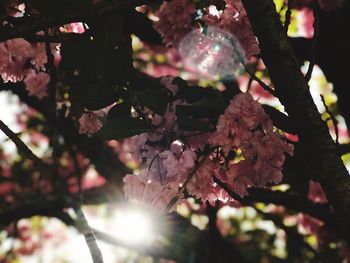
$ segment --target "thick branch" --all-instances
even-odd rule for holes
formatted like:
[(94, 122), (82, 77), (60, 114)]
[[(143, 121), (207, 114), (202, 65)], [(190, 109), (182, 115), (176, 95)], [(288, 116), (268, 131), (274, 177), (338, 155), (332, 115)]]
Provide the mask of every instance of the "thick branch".
[(267, 189), (259, 188), (253, 188), (249, 189), (249, 195), (243, 198), (237, 195), (229, 186), (218, 179), (219, 178), (214, 177), (214, 181), (222, 188), (233, 198), (240, 202), (244, 205), (250, 205), (257, 202), (265, 203), (269, 203), (277, 205), (281, 205), (287, 208), (310, 215), (321, 220), (331, 227), (335, 228), (335, 223), (330, 213), (330, 209), (325, 206), (315, 204), (299, 196), (291, 194), (286, 192), (276, 191), (272, 191)]
[(45, 167), (45, 165), (43, 161), (34, 154), (14, 132), (10, 129), (8, 127), (5, 123), (0, 120), (0, 128), (15, 144), (19, 151), (21, 151), (27, 158), (31, 160), (36, 164), (42, 167)]
[[(5, 210), (2, 210), (0, 216), (0, 226), (6, 226), (13, 222), (17, 221), (23, 218), (29, 218), (36, 215), (46, 216), (50, 216), (60, 218), (65, 208), (69, 208), (71, 205), (62, 198), (55, 199), (39, 200), (32, 200), (27, 203), (19, 204)], [(67, 223), (65, 219), (64, 221)]]
[(118, 1), (108, 2), (108, 4), (99, 5), (95, 7), (84, 10), (79, 13), (75, 12), (68, 12), (61, 14), (58, 16), (53, 16), (47, 17), (43, 16), (32, 19), (29, 23), (28, 18), (19, 18), (16, 20), (23, 20), (23, 23), (18, 23), (13, 27), (4, 27), (0, 28), (0, 42), (10, 39), (21, 37), (27, 37), (31, 36), (37, 32), (48, 28), (70, 23), (74, 22), (78, 22), (85, 21), (99, 17), (101, 17), (114, 12), (119, 9), (124, 8), (129, 8), (151, 3), (153, 1), (147, 0), (134, 0), (130, 1)]
[(328, 199), (335, 209), (337, 222), (340, 227), (349, 241), (350, 239), (350, 177), (337, 151), (336, 146), (331, 137), (327, 125), (322, 120), (310, 94), (308, 86), (300, 70), (298, 62), (280, 21), (280, 16), (276, 13), (274, 4), (272, 0), (262, 0), (258, 2), (253, 0), (242, 0), (246, 9), (254, 31), (259, 40), (261, 52), (261, 55), (268, 70), (276, 91), (277, 96), (284, 105), (291, 119), (296, 127), (301, 140), (305, 147), (305, 155), (313, 169), (326, 193)]
[[(338, 235), (346, 240), (348, 240), (346, 233), (342, 232), (342, 228), (337, 224), (332, 215), (330, 207), (323, 205), (316, 204), (299, 196), (290, 193), (278, 191), (272, 191), (267, 189), (257, 188), (253, 188), (249, 190), (249, 195), (243, 198), (236, 194), (229, 186), (218, 179), (219, 178), (213, 177), (214, 181), (222, 188), (233, 198), (237, 200), (242, 204), (246, 206), (253, 206), (255, 209), (254, 203), (260, 202), (268, 204), (282, 205), (286, 208), (290, 209), (307, 214), (322, 221), (331, 229), (335, 231)], [(265, 215), (273, 216), (269, 214)]]

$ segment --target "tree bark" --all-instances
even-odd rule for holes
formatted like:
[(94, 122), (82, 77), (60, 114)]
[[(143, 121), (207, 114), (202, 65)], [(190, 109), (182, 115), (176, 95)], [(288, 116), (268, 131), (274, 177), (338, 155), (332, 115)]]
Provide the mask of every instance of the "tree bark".
[(336, 217), (338, 224), (344, 232), (348, 242), (350, 241), (350, 177), (336, 149), (336, 145), (333, 140), (326, 124), (322, 119), (310, 94), (308, 85), (301, 71), (292, 47), (282, 25), (274, 4), (272, 0), (242, 0), (246, 10), (255, 34), (258, 38), (261, 51), (261, 56), (268, 70), (272, 82), (275, 88), (277, 95), (284, 106), (296, 128), (307, 159), (313, 169), (313, 173), (318, 179), (335, 211)]

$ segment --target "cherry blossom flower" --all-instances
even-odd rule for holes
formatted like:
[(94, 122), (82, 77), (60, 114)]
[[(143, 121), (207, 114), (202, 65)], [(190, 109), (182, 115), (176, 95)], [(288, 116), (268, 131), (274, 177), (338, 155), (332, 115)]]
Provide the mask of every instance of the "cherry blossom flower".
[(313, 25), (314, 19), (313, 11), (311, 9), (303, 8), (297, 14), (297, 20), (300, 33), (300, 34), (306, 38), (312, 38), (314, 34), (314, 29)]
[[(17, 38), (9, 40), (0, 43), (0, 74), (4, 82), (15, 82), (20, 81), (24, 78), (26, 74), (30, 74), (32, 72), (31, 67), (34, 67), (37, 71), (45, 69), (45, 64), (47, 63), (47, 59), (45, 45), (44, 43), (38, 43), (32, 44), (25, 40), (21, 38)], [(58, 45), (52, 43), (50, 47), (54, 48)]]
[[(136, 201), (144, 204), (154, 208), (162, 212), (168, 205), (172, 199), (177, 193), (177, 189), (176, 185), (169, 183), (171, 184), (161, 185), (159, 182), (150, 180), (149, 170), (143, 170), (137, 175), (130, 174), (124, 177), (124, 188), (123, 188), (126, 198), (131, 201)], [(182, 198), (180, 197), (176, 204), (180, 203)], [(177, 208), (175, 204), (170, 212)]]
[(185, 179), (190, 170), (194, 167), (195, 162), (196, 158), (196, 154), (190, 150), (188, 149), (178, 154), (174, 153), (170, 151), (163, 151), (163, 152), (159, 154), (159, 158), (163, 161), (161, 161), (164, 169), (165, 174), (165, 178), (170, 179), (177, 180)]
[(229, 32), (237, 38), (245, 51), (245, 56), (248, 60), (251, 56), (256, 55), (260, 52), (257, 40), (253, 33), (250, 23), (245, 10), (240, 0), (234, 0), (232, 1), (226, 1), (226, 6), (223, 11), (213, 10), (213, 8), (207, 10), (207, 14), (204, 15), (202, 19), (208, 26), (215, 26), (220, 28), (227, 32)]
[(26, 84), (26, 89), (28, 92), (30, 96), (35, 96), (41, 99), (47, 96), (48, 96), (48, 85), (50, 81), (50, 75), (44, 72), (42, 72), (36, 73), (33, 69), (26, 77), (24, 80), (25, 86)]
[(305, 214), (300, 213), (298, 217), (298, 230), (303, 233), (308, 234), (317, 234), (320, 230), (323, 224), (323, 222), (315, 218)]
[(308, 198), (315, 203), (318, 203), (323, 204), (328, 203), (327, 197), (326, 196), (320, 184), (316, 182), (312, 181), (309, 182), (309, 187)]
[(213, 189), (214, 185), (213, 178), (215, 165), (208, 157), (204, 162), (198, 169), (193, 177), (186, 187), (187, 191), (195, 197), (197, 198), (201, 198), (203, 200), (210, 200), (209, 196), (211, 193)]
[(149, 147), (146, 143), (148, 135), (147, 133), (143, 133), (123, 140), (121, 143), (119, 151), (119, 155), (121, 160), (127, 163), (130, 162), (134, 163), (136, 165), (141, 165), (143, 157), (148, 153)]
[(162, 35), (163, 41), (167, 46), (176, 45), (191, 29), (192, 21), (192, 17), (196, 10), (195, 5), (188, 0), (174, 0), (170, 2), (163, 2), (157, 14), (160, 20), (154, 23), (154, 28)]
[(253, 98), (250, 94), (246, 93), (242, 93), (235, 96), (227, 110), (229, 114), (234, 114), (240, 116), (243, 122), (248, 129), (252, 129), (256, 128), (261, 123), (265, 129), (272, 130), (272, 125), (271, 121), (264, 111), (260, 104), (256, 101)]
[(83, 113), (79, 120), (79, 133), (84, 134), (92, 134), (96, 132), (100, 129), (101, 129), (103, 125), (99, 118), (99, 117), (96, 113), (92, 112), (87, 112), (89, 113)]
[(4, 43), (0, 43), (0, 72), (2, 72), (7, 65), (11, 62), (10, 55)]
[(78, 121), (79, 123), (79, 133), (84, 134), (92, 134), (96, 132), (100, 129), (102, 128), (103, 124), (101, 120), (104, 116), (106, 116), (111, 108), (117, 104), (113, 103), (112, 104), (105, 107), (101, 109), (93, 111), (87, 111), (85, 114), (84, 112)]
[(164, 85), (174, 96), (178, 92), (178, 88), (176, 84), (173, 83), (174, 77), (172, 76), (163, 76), (162, 78), (161, 76), (161, 81), (160, 81), (162, 85)]
[(217, 131), (210, 139), (211, 143), (215, 145), (221, 145), (226, 153), (232, 146), (237, 148), (241, 146), (252, 137), (253, 133), (252, 129), (256, 128), (260, 124), (267, 130), (272, 131), (272, 123), (258, 102), (254, 100), (250, 94), (243, 93), (238, 95), (233, 99), (223, 115), (220, 116), (217, 125)]
[(262, 187), (269, 183), (278, 184), (282, 178), (282, 169), (285, 158), (285, 153), (293, 155), (293, 146), (287, 143), (284, 137), (277, 132), (273, 130), (272, 122), (259, 103), (253, 99), (251, 95), (246, 93), (242, 93), (233, 98), (230, 104), (225, 111), (220, 117), (217, 126), (217, 130), (210, 139), (212, 144), (220, 146), (224, 153), (227, 154), (232, 150), (240, 150), (242, 160), (238, 162), (230, 163), (226, 172), (227, 179), (226, 182), (238, 195), (243, 196), (248, 194), (247, 189), (252, 186)]

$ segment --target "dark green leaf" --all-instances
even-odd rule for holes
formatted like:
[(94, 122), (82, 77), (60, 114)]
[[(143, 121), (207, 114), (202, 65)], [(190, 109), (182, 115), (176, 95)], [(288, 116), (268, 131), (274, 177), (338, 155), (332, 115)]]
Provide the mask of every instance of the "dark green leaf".
[(263, 105), (263, 107), (265, 111), (270, 117), (273, 121), (274, 125), (275, 126), (284, 131), (292, 134), (296, 134), (296, 130), (292, 122), (287, 115), (284, 114), (273, 107), (272, 107), (268, 105)]
[(177, 105), (176, 108), (176, 115), (179, 116), (192, 116), (196, 118), (214, 118), (219, 116), (221, 114), (214, 111), (212, 111), (212, 110), (200, 107), (196, 107), (189, 105)]
[(135, 96), (135, 102), (150, 109), (159, 114), (162, 115), (164, 114), (167, 108), (168, 103), (171, 101), (172, 97), (167, 93), (165, 89), (160, 83), (160, 79), (155, 79), (143, 73), (138, 73), (132, 84), (132, 88), (134, 88)]
[(177, 120), (179, 127), (185, 130), (197, 131), (201, 131), (208, 132), (213, 131), (213, 128), (208, 122), (196, 119), (194, 119), (183, 117), (179, 117)]
[(138, 118), (134, 118), (130, 116), (130, 106), (126, 103), (120, 103), (113, 107), (110, 111), (107, 117), (107, 122), (103, 127), (98, 133), (101, 137), (107, 140), (128, 138), (129, 137), (149, 131), (147, 124), (142, 120)]

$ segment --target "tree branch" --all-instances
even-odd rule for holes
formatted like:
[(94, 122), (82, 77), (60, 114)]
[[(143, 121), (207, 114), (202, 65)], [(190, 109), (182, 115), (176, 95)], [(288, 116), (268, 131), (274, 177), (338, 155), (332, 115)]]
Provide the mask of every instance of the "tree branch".
[[(60, 218), (59, 214), (63, 213), (63, 209), (71, 207), (70, 203), (61, 198), (49, 198), (45, 199), (35, 200), (31, 199), (28, 203), (17, 204), (10, 208), (2, 210), (0, 214), (0, 226), (6, 226), (13, 222), (17, 221), (23, 218), (29, 218), (36, 215), (46, 216), (50, 216)], [(61, 220), (66, 223), (66, 220)]]
[(214, 176), (213, 178), (214, 182), (218, 184), (222, 188), (233, 198), (238, 201), (242, 204), (248, 206), (253, 206), (255, 209), (254, 203), (260, 202), (268, 204), (269, 203), (283, 206), (290, 209), (307, 214), (322, 221), (330, 228), (336, 231), (338, 234), (340, 236), (347, 240), (347, 236), (342, 230), (341, 226), (337, 225), (336, 220), (334, 220), (334, 217), (331, 212), (331, 208), (329, 206), (316, 204), (297, 195), (285, 192), (278, 191), (274, 191), (262, 188), (252, 188), (248, 190), (249, 195), (242, 198), (237, 194), (226, 184), (221, 181), (221, 180)]
[[(96, 5), (95, 7), (84, 10), (79, 13), (75, 12), (68, 12), (55, 16), (46, 17), (42, 16), (37, 18), (30, 19), (30, 23), (26, 17), (16, 19), (17, 23), (13, 28), (8, 26), (0, 28), (0, 42), (10, 39), (22, 37), (29, 37), (38, 32), (46, 29), (50, 27), (53, 27), (74, 22), (80, 22), (85, 21), (110, 14), (120, 9), (125, 8), (130, 8), (154, 2), (161, 2), (158, 0), (134, 0), (130, 1), (115, 1), (109, 2), (105, 4)], [(23, 23), (19, 22), (23, 20)]]
[(302, 74), (298, 63), (280, 20), (280, 16), (276, 13), (274, 4), (272, 0), (262, 0), (258, 2), (253, 0), (242, 0), (254, 31), (259, 40), (262, 58), (268, 70), (277, 95), (282, 103), (285, 107), (291, 120), (297, 128), (297, 132), (301, 139), (301, 143), (305, 144), (306, 155), (310, 164), (317, 175), (322, 187), (325, 191), (328, 199), (335, 209), (337, 224), (342, 230), (348, 241), (350, 241), (350, 177), (338, 153), (337, 148), (331, 137), (327, 126), (321, 118), (311, 96), (306, 80)]
[(94, 232), (90, 227), (84, 214), (80, 207), (76, 209), (76, 211), (78, 219), (76, 226), (84, 236), (85, 239), (88, 247), (90, 251), (91, 256), (93, 260), (93, 263), (103, 263), (103, 259), (101, 251), (97, 244), (96, 239), (95, 233)]
[(27, 145), (25, 145), (23, 141), (10, 129), (8, 127), (5, 123), (0, 120), (0, 128), (3, 132), (5, 134), (14, 142), (18, 150), (22, 152), (27, 158), (31, 160), (36, 164), (42, 168), (45, 168), (45, 163), (39, 158), (29, 149)]

